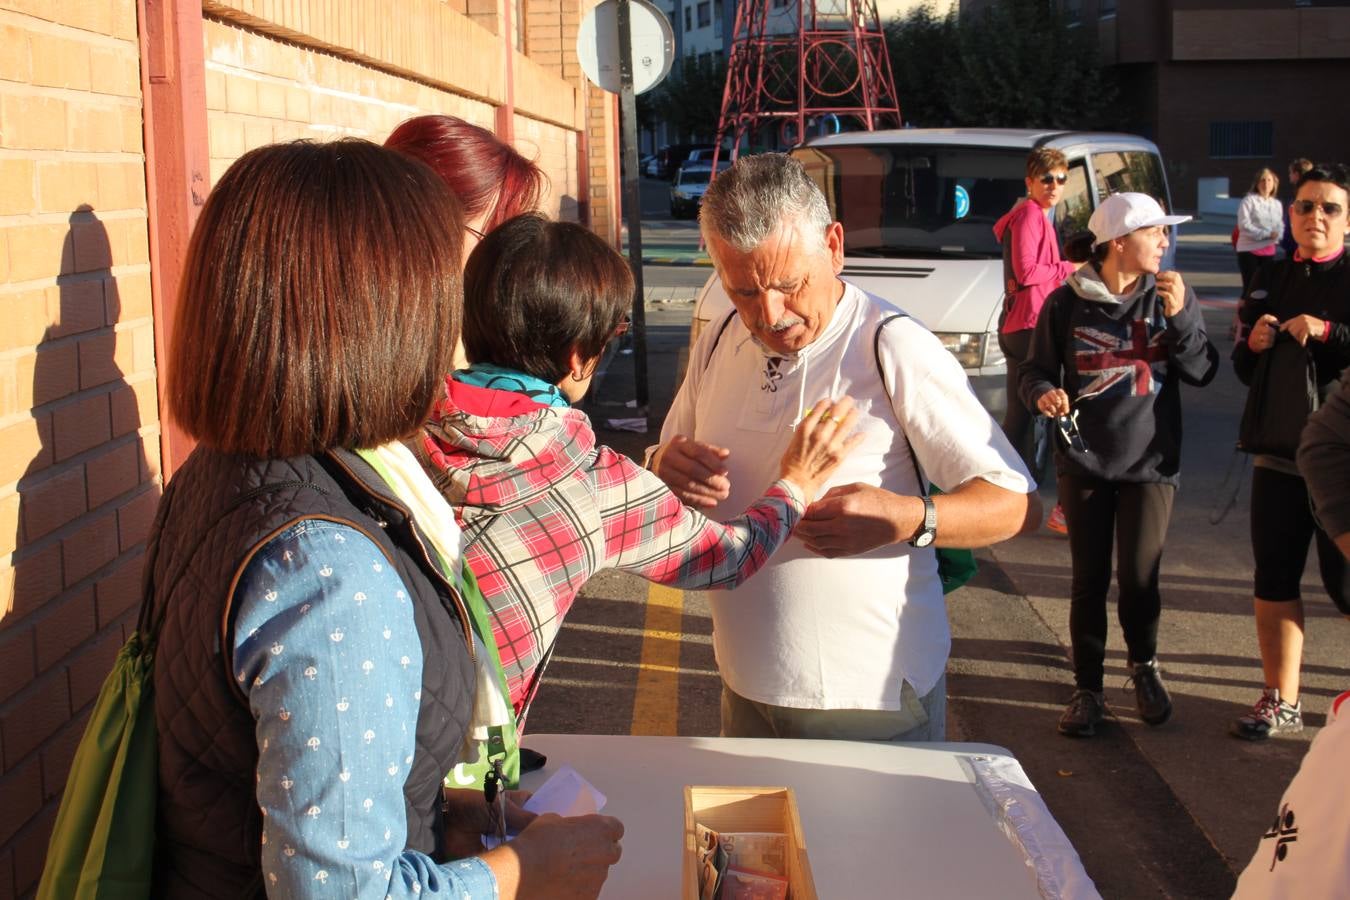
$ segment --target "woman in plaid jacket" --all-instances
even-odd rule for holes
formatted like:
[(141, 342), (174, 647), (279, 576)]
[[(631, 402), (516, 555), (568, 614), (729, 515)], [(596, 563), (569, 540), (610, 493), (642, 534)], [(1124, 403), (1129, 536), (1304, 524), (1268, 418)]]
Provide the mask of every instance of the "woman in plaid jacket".
[(513, 707), (521, 724), (563, 619), (584, 583), (601, 568), (618, 568), (660, 583), (687, 589), (731, 589), (755, 573), (787, 538), (822, 484), (857, 441), (851, 434), (854, 415), (849, 398), (819, 401), (803, 418), (780, 466), (780, 477), (737, 519), (720, 524), (687, 507), (656, 476), (614, 450), (598, 444), (587, 415), (570, 405), (584, 396), (604, 347), (621, 330), (634, 285), (624, 258), (594, 234), (579, 226), (525, 214), (493, 230), (472, 253), (466, 268), (464, 342), (472, 365), (451, 375), (419, 447), (421, 460), (454, 508), (463, 529), (466, 559), (488, 604)]

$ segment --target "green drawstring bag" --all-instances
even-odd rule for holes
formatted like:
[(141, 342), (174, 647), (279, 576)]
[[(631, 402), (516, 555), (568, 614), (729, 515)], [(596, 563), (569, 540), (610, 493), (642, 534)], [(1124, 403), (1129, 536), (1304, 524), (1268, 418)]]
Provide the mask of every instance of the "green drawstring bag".
[(121, 647), (111, 672), (103, 685), (75, 755), (52, 832), (37, 895), (38, 900), (143, 900), (150, 895), (153, 866), (157, 794), (157, 741), (152, 682), (154, 640), (141, 628)]

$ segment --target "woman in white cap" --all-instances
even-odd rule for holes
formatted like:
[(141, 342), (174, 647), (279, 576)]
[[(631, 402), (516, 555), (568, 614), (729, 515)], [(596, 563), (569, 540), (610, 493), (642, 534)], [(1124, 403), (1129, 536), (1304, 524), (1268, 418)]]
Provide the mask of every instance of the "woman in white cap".
[(1155, 726), (1169, 719), (1173, 705), (1156, 666), (1156, 645), (1161, 606), (1159, 575), (1161, 554), (1178, 479), (1182, 422), (1179, 383), (1207, 384), (1217, 371), (1218, 355), (1208, 339), (1196, 298), (1177, 272), (1159, 272), (1170, 227), (1190, 217), (1166, 215), (1155, 199), (1139, 192), (1108, 196), (1090, 217), (1090, 261), (1047, 298), (1032, 341), (1031, 356), (1020, 368), (1020, 393), (1026, 405), (1056, 419), (1058, 492), (1067, 520), (1072, 561), (1070, 627), (1076, 690), (1057, 727), (1062, 735), (1091, 736), (1105, 714), (1103, 683), (1112, 544), (1117, 548), (1118, 614), (1127, 648), (1137, 708), (1142, 719)]

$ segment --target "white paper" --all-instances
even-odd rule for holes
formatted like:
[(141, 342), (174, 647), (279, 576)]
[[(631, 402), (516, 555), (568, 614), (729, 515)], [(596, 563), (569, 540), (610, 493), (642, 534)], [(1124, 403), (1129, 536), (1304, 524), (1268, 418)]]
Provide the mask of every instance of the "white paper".
[(537, 814), (554, 813), (566, 817), (588, 815), (598, 813), (606, 804), (606, 797), (569, 765), (565, 764), (542, 785), (538, 788), (524, 805), (525, 809)]
[[(525, 810), (538, 814), (555, 813), (564, 817), (573, 817), (598, 813), (606, 804), (607, 798), (572, 767), (564, 763), (543, 785), (536, 789), (523, 806)], [(495, 835), (484, 834), (481, 841), (486, 849), (493, 849), (501, 843)], [(508, 833), (507, 839), (514, 837), (514, 833)]]

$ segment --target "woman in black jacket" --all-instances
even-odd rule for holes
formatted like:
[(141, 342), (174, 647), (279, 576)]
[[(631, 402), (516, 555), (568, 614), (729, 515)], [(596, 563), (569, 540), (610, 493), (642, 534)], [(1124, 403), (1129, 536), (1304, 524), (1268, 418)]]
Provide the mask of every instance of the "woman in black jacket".
[(1217, 369), (1218, 354), (1208, 340), (1196, 299), (1177, 273), (1159, 271), (1168, 242), (1167, 228), (1190, 217), (1165, 215), (1156, 200), (1144, 194), (1124, 193), (1108, 197), (1090, 217), (1091, 262), (1049, 297), (1036, 327), (1030, 357), (1020, 368), (1020, 392), (1026, 405), (1056, 419), (1061, 439), (1055, 448), (1059, 499), (1067, 519), (1072, 562), (1070, 625), (1076, 690), (1057, 728), (1067, 736), (1091, 736), (1104, 716), (1103, 681), (1112, 544), (1117, 548), (1118, 613), (1128, 650), (1137, 707), (1143, 720), (1154, 726), (1168, 720), (1173, 706), (1155, 662), (1160, 605), (1159, 576), (1161, 554), (1178, 478), (1182, 426), (1179, 383), (1208, 384)]
[[(1298, 248), (1293, 255), (1258, 272), (1246, 292), (1238, 315), (1251, 332), (1234, 349), (1233, 360), (1239, 379), (1250, 385), (1262, 355), (1274, 349), (1302, 370), (1311, 357), (1319, 394), (1323, 400), (1350, 361), (1350, 266), (1344, 258), (1350, 179), (1344, 166), (1314, 168), (1302, 176), (1290, 213), (1291, 228)], [(1286, 423), (1288, 452), (1257, 454), (1254, 458), (1251, 505), (1251, 534), (1255, 563), (1254, 610), (1264, 678), (1263, 693), (1252, 709), (1234, 721), (1231, 732), (1247, 740), (1263, 740), (1273, 733), (1296, 733), (1303, 728), (1299, 680), (1303, 640), (1303, 613), (1299, 585), (1310, 543), (1316, 539), (1321, 577), (1329, 595), (1343, 613), (1350, 615), (1346, 562), (1310, 511), (1307, 487), (1292, 458), (1301, 421)], [(1304, 403), (1301, 396), (1275, 399), (1292, 404)]]
[(453, 513), (402, 441), (417, 434), (436, 401), (460, 330), (462, 215), (442, 181), (423, 164), (362, 140), (263, 146), (244, 155), (221, 177), (204, 206), (189, 247), (169, 360), (168, 410), (198, 445), (167, 485), (147, 550), (146, 598), (162, 639), (153, 670), (159, 777), (153, 895), (179, 898), (306, 897), (480, 898), (596, 895), (617, 855), (623, 826), (613, 818), (537, 816), (507, 808), (523, 831), (506, 846), (482, 853), (479, 835), (498, 821), (481, 791), (443, 788), (443, 778), (477, 746), (470, 733), (491, 674), (483, 669), (483, 634), (473, 630)]

